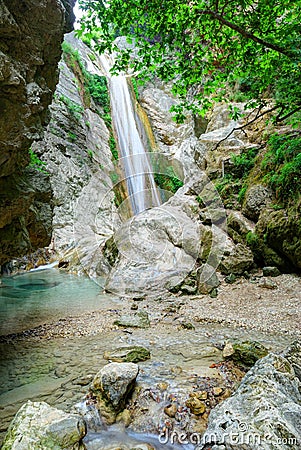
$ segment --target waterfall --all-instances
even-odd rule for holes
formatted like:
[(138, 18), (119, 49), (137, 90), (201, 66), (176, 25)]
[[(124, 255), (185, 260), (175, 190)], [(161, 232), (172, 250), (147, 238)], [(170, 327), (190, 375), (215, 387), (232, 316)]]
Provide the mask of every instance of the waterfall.
[(117, 138), (121, 156), (121, 160), (126, 178), (127, 187), (134, 216), (147, 209), (161, 204), (160, 196), (154, 180), (153, 171), (149, 158), (149, 155), (145, 148), (142, 137), (139, 133), (136, 121), (134, 108), (126, 77), (122, 75), (114, 76), (110, 75), (110, 68), (111, 64), (106, 56), (102, 54), (101, 59), (102, 66), (108, 79), (110, 93), (112, 117), (113, 124)]

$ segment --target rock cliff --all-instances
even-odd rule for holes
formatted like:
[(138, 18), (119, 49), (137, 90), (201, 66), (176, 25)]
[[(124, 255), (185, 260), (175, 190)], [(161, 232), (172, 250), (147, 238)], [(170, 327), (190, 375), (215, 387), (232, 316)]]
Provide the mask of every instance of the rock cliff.
[(76, 0), (6, 0), (0, 0), (0, 112), (1, 116), (0, 131), (1, 152), (0, 163), (0, 265), (16, 257), (21, 256), (39, 247), (45, 246), (50, 242), (52, 213), (50, 203), (51, 195), (51, 187), (46, 175), (37, 176), (36, 169), (28, 167), (30, 163), (29, 149), (33, 141), (43, 137), (43, 128), (49, 119), (48, 109), (58, 80), (58, 65), (61, 55), (61, 43), (65, 32), (71, 31), (74, 19), (72, 9)]
[(117, 169), (113, 162), (113, 156), (110, 147), (110, 139), (112, 144), (112, 136), (110, 130), (110, 116), (104, 112), (104, 104), (109, 101), (105, 78), (102, 74), (99, 58), (71, 33), (65, 36), (63, 57), (59, 65), (60, 72), (59, 81), (50, 110), (51, 118), (43, 139), (33, 145), (33, 150), (46, 164), (53, 193), (53, 228), (51, 248), (56, 258), (68, 265), (68, 269), (80, 273), (86, 273), (91, 276), (107, 274), (110, 268), (109, 264), (101, 250), (120, 222), (116, 206), (116, 199), (113, 187)]

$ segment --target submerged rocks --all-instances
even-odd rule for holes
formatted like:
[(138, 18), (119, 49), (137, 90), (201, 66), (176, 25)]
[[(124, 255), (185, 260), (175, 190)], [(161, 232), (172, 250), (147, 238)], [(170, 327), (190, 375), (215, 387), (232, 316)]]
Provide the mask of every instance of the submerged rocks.
[(150, 322), (149, 317), (146, 311), (142, 311), (132, 314), (127, 314), (123, 315), (118, 319), (114, 321), (114, 324), (118, 326), (126, 327), (141, 328), (147, 328), (150, 326)]
[(29, 401), (22, 406), (11, 423), (4, 441), (2, 448), (4, 450), (23, 450), (27, 449), (36, 450), (54, 449), (59, 450), (84, 450), (85, 446), (81, 442), (86, 433), (86, 426), (84, 421), (79, 414), (68, 414), (50, 406), (44, 402), (33, 402)]
[(134, 387), (136, 379), (138, 375), (139, 369), (138, 365), (131, 363), (120, 363), (112, 362), (103, 367), (95, 376), (92, 383), (92, 390), (97, 399), (97, 403), (100, 413), (107, 423), (114, 423), (117, 415), (125, 407), (125, 403), (127, 399)]
[(275, 354), (270, 354), (256, 362), (252, 369), (247, 373), (237, 390), (232, 396), (219, 405), (210, 413), (208, 429), (202, 438), (202, 444), (197, 449), (209, 449), (216, 450), (220, 449), (235, 450), (241, 449), (250, 450), (257, 448), (264, 450), (281, 449), (299, 450), (301, 446), (300, 436), (301, 422), (301, 343), (295, 343), (284, 353), (279, 355)]

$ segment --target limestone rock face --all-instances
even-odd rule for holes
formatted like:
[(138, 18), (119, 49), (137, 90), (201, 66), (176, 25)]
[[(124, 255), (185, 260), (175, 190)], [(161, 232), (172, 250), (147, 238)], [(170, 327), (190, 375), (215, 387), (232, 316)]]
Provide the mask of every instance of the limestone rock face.
[[(2, 212), (0, 254), (0, 264), (40, 246), (45, 246), (49, 243), (51, 214), (49, 206), (50, 184), (44, 177), (43, 196), (39, 195), (40, 187), (36, 196), (34, 186), (36, 178), (31, 171), (25, 170), (30, 161), (28, 151), (33, 140), (40, 139), (43, 133), (43, 126), (49, 121), (48, 110), (57, 81), (57, 67), (61, 54), (61, 44), (64, 33), (71, 30), (74, 19), (72, 11), (75, 0), (54, 1), (38, 0), (1, 0), (0, 5), (0, 96), (1, 110), (0, 139), (1, 143), (0, 174), (1, 191), (0, 206)], [(41, 225), (41, 216), (45, 216), (45, 224)], [(18, 185), (16, 190), (11, 187), (14, 183)], [(21, 185), (25, 187), (25, 191), (20, 190)], [(32, 240), (34, 228), (36, 237)], [(29, 189), (32, 195), (27, 195)], [(10, 242), (9, 249), (6, 242)]]
[(11, 423), (2, 448), (4, 450), (26, 450), (24, 449), (39, 450), (53, 449), (62, 450), (84, 450), (85, 446), (81, 442), (86, 433), (86, 426), (81, 416), (74, 414), (68, 414), (55, 408), (51, 407), (45, 402), (33, 402), (29, 401), (22, 406)]
[(300, 437), (301, 417), (301, 381), (300, 377), (301, 361), (301, 347), (299, 343), (295, 343), (284, 353), (279, 355), (275, 354), (270, 354), (256, 362), (252, 369), (245, 376), (236, 392), (229, 398), (219, 405), (210, 413), (208, 429), (202, 439), (203, 444), (197, 447), (198, 450), (210, 448), (214, 450), (225, 449), (241, 449), (252, 450), (257, 447), (264, 450), (281, 449), (298, 450), (301, 445)]
[[(109, 145), (109, 131), (102, 117), (103, 112), (100, 106), (95, 103), (91, 97), (88, 102), (83, 92), (84, 88), (81, 73), (76, 65), (70, 68), (63, 59), (59, 63), (60, 73), (59, 80), (53, 101), (50, 107), (51, 119), (42, 141), (35, 143), (33, 147), (35, 151), (46, 164), (53, 192), (54, 213), (53, 220), (53, 232), (51, 248), (55, 251), (57, 258), (69, 262), (68, 269), (93, 276), (97, 274), (107, 274), (111, 267), (100, 250), (105, 244), (106, 240), (112, 236), (115, 228), (120, 222), (114, 202), (113, 184), (110, 176), (115, 170), (112, 160), (112, 155)], [(65, 36), (65, 41), (79, 56), (81, 63), (87, 72), (101, 76), (101, 68), (97, 56), (93, 63), (89, 57), (92, 51), (71, 33)]]
[(155, 291), (165, 290), (174, 287), (190, 273), (198, 256), (199, 231), (197, 223), (184, 213), (183, 209), (171, 205), (168, 201), (164, 206), (145, 211), (121, 226), (113, 237), (119, 250), (119, 257), (110, 274), (106, 286), (107, 291), (131, 295), (138, 292), (146, 292), (150, 294)]

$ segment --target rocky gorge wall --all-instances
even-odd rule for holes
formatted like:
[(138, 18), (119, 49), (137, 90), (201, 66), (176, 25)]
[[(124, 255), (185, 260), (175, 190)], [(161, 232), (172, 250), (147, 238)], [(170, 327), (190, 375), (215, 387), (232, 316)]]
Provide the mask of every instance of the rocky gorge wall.
[(77, 273), (86, 273), (91, 276), (104, 275), (109, 272), (109, 264), (101, 251), (106, 241), (113, 235), (115, 228), (121, 223), (117, 212), (116, 199), (113, 187), (117, 169), (114, 165), (112, 152), (110, 148), (110, 138), (112, 143), (109, 120), (99, 99), (101, 95), (108, 96), (105, 84), (100, 94), (100, 85), (105, 79), (101, 71), (101, 65), (97, 56), (71, 33), (65, 36), (63, 57), (59, 65), (60, 74), (59, 81), (50, 110), (51, 118), (42, 140), (34, 144), (32, 148), (46, 165), (53, 193), (53, 230), (50, 248), (54, 255), (68, 269)]
[(61, 44), (64, 34), (72, 29), (74, 18), (72, 10), (76, 0), (25, 0), (21, 2), (17, 0), (0, 0), (0, 112), (1, 116), (0, 129), (1, 154), (0, 163), (0, 265), (50, 243), (52, 223), (51, 188), (48, 177), (36, 173), (36, 170), (29, 167), (30, 161), (29, 149), (33, 141), (43, 137), (43, 128), (49, 119), (48, 109), (58, 80), (57, 66), (61, 56)]
[[(300, 269), (300, 245), (297, 210), (278, 208), (275, 193), (255, 174), (259, 167), (255, 164), (249, 172), (248, 184), (242, 184), (241, 167), (234, 158), (245, 163), (245, 155), (254, 154), (261, 160), (263, 136), (274, 131), (265, 129), (265, 123), (260, 123), (246, 130), (239, 129), (243, 122), (229, 118), (228, 104), (219, 104), (204, 118), (188, 115), (183, 124), (175, 123), (169, 108), (177, 103), (168, 86), (156, 80), (136, 89), (133, 101), (140, 105), (137, 109), (152, 130), (152, 155), (154, 175), (160, 187), (164, 204), (160, 207), (149, 210), (122, 224), (127, 217), (126, 193), (119, 183), (124, 177), (116, 152), (113, 129), (107, 103), (104, 108), (102, 93), (95, 93), (103, 79), (103, 72), (98, 55), (71, 34), (66, 36), (64, 56), (60, 63), (60, 78), (50, 110), (50, 122), (42, 140), (33, 144), (32, 149), (35, 155), (43, 161), (45, 170), (37, 172), (37, 167), (27, 169), (40, 184), (34, 208), (28, 208), (36, 188), (30, 188), (30, 197), (25, 206), (31, 213), (28, 227), (32, 242), (18, 254), (48, 244), (52, 225), (53, 230), (50, 248), (55, 259), (73, 272), (106, 277), (104, 288), (123, 295), (139, 295), (150, 289), (154, 292), (165, 290), (192, 294), (215, 289), (220, 282), (215, 274), (216, 269), (226, 276), (246, 274), (258, 265), (275, 266), (286, 272)], [(233, 103), (232, 107), (243, 109), (243, 103)], [(24, 181), (19, 190), (25, 198)], [(39, 222), (33, 220), (32, 211), (40, 218)], [(44, 171), (48, 172), (50, 184), (45, 188), (48, 179)], [(171, 180), (173, 192), (167, 190)], [(240, 190), (244, 190), (244, 197), (240, 196)]]

